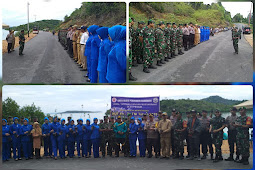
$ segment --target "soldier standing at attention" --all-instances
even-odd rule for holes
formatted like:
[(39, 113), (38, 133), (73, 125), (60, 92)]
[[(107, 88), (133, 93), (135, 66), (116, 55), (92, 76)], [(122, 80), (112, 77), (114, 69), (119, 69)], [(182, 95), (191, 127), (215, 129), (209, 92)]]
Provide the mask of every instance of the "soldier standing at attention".
[(129, 65), (128, 69), (129, 73), (129, 80), (131, 81), (135, 81), (138, 79), (134, 77), (133, 76), (131, 72), (131, 69), (133, 65), (132, 66), (133, 62), (133, 57), (135, 54), (133, 52), (133, 48), (135, 48), (133, 43), (134, 43), (133, 39), (135, 38), (134, 35), (134, 31), (132, 27), (132, 24), (133, 22), (131, 18), (129, 18)]
[(207, 116), (207, 112), (208, 111), (204, 110), (202, 112), (202, 116), (203, 117), (199, 118), (201, 123), (201, 129), (200, 140), (202, 144), (202, 151), (203, 155), (201, 159), (206, 159), (207, 154), (208, 150), (208, 146), (209, 147), (209, 151), (211, 155), (211, 159), (213, 159), (213, 152), (212, 143), (211, 134), (209, 132), (210, 124), (210, 120), (211, 118)]
[(172, 124), (170, 120), (168, 119), (167, 118), (167, 114), (165, 111), (163, 114), (163, 119), (159, 121), (158, 126), (158, 130), (160, 134), (160, 140), (162, 152), (162, 157), (159, 159), (169, 159), (170, 155), (170, 150), (171, 136), (171, 132)]
[(149, 20), (148, 23), (148, 25), (142, 29), (140, 34), (139, 35), (139, 39), (142, 43), (143, 41), (143, 48), (144, 62), (144, 66), (143, 71), (146, 73), (150, 73), (149, 69), (147, 68), (156, 69), (156, 68), (153, 64), (154, 51), (153, 51), (155, 43), (154, 30), (153, 30), (155, 22), (153, 20)]
[(147, 130), (147, 139), (146, 143), (147, 142), (148, 158), (151, 158), (152, 156), (152, 146), (154, 147), (155, 157), (157, 158), (160, 156), (157, 154), (159, 151), (157, 142), (158, 138), (158, 135), (156, 123), (158, 123), (153, 120), (153, 116), (151, 113), (149, 116), (149, 121), (147, 121), (145, 125), (145, 129)]
[(232, 37), (234, 49), (235, 49), (235, 53), (238, 54), (238, 40), (240, 36), (238, 32), (237, 31), (237, 27), (235, 27), (232, 33)]
[[(159, 29), (158, 27), (155, 31), (155, 51), (157, 54), (157, 66), (163, 66), (160, 64), (165, 64), (165, 62), (163, 60), (165, 56), (165, 50), (166, 46), (164, 33), (163, 29), (164, 30), (165, 25), (163, 21), (160, 21), (158, 25), (159, 25)], [(169, 61), (166, 57), (165, 60), (165, 61)]]
[(183, 35), (183, 41), (184, 51), (188, 51), (188, 47), (189, 37), (190, 34), (188, 29), (188, 25), (186, 24), (184, 24)]
[(175, 153), (173, 158), (176, 159), (174, 158), (184, 159), (183, 152), (184, 154), (184, 142), (183, 144), (184, 137), (184, 133), (187, 127), (187, 122), (182, 119), (182, 114), (179, 112), (177, 112), (176, 115), (177, 119), (175, 125), (172, 127), (174, 131), (174, 136), (171, 137), (176, 139), (174, 139), (176, 150), (175, 148)]
[(171, 59), (171, 34), (170, 36), (171, 23), (165, 23), (167, 24), (167, 28), (164, 29), (166, 43), (165, 56), (166, 57), (169, 59)]
[(137, 63), (139, 64), (143, 64), (143, 43), (139, 41), (139, 34), (140, 34), (142, 29), (144, 28), (144, 24), (146, 24), (142, 21), (138, 22), (138, 27), (135, 32), (134, 37), (131, 37), (135, 39), (134, 44), (135, 42), (134, 46), (134, 50), (133, 48), (135, 57), (137, 59)]
[(109, 144), (108, 137), (108, 116), (104, 116), (104, 120), (102, 124), (101, 122), (99, 125), (100, 131), (99, 129), (100, 133), (100, 149), (102, 153), (102, 157), (104, 158), (105, 157), (106, 145), (107, 141)]
[[(126, 135), (126, 140), (125, 138), (126, 147), (127, 155), (123, 155), (125, 156), (128, 156), (130, 152), (130, 148), (129, 137), (129, 133), (127, 130)], [(125, 122), (127, 126), (128, 129), (131, 122), (131, 115), (129, 112), (127, 115), (127, 120), (126, 118)]]
[(81, 49), (80, 40), (82, 35), (81, 30), (82, 29), (78, 28), (77, 35), (77, 39), (76, 43), (77, 45), (77, 63), (80, 67), (81, 68), (82, 68), (81, 55), (80, 51)]
[(19, 51), (19, 55), (24, 55), (23, 52), (25, 44), (24, 30), (21, 30), (21, 32), (19, 36), (19, 46), (20, 44)]
[(189, 49), (193, 48), (194, 46), (195, 31), (193, 25), (191, 21), (189, 24), (191, 26), (188, 27), (190, 35), (189, 38)]
[(126, 123), (121, 121), (121, 116), (118, 116), (117, 122), (114, 125), (114, 129), (113, 129), (115, 133), (115, 143), (116, 141), (115, 150), (115, 157), (119, 157), (120, 145), (121, 143), (122, 145), (122, 150), (124, 151), (124, 155), (127, 156), (126, 145), (125, 141), (127, 129), (127, 127)]
[(76, 61), (78, 61), (77, 48), (77, 40), (78, 36), (77, 25), (76, 25), (74, 26), (73, 27), (72, 37), (73, 49), (73, 57), (74, 55), (73, 59)]
[(215, 151), (216, 155), (214, 161), (212, 162), (217, 162), (224, 159), (222, 157), (221, 145), (222, 147), (223, 135), (223, 130), (225, 127), (225, 118), (222, 117), (219, 110), (216, 109), (215, 113), (215, 117), (211, 119), (210, 124), (211, 124), (210, 128), (209, 133), (212, 133), (213, 137), (213, 143), (215, 147)]
[[(172, 115), (170, 117), (171, 122), (174, 127), (176, 120), (177, 122), (176, 111), (177, 113), (176, 109), (172, 109)], [(174, 147), (175, 141), (174, 143), (174, 138), (171, 138), (171, 142), (169, 143), (171, 143), (172, 155), (173, 156), (174, 156), (175, 150), (175, 145)], [(175, 130), (171, 129), (171, 136), (174, 136), (174, 131)]]
[[(228, 142), (230, 151), (230, 155), (229, 158), (225, 159), (225, 161), (234, 161), (233, 157), (234, 153), (234, 145), (238, 146), (237, 145), (236, 136), (237, 135), (237, 131), (235, 126), (233, 125), (236, 121), (237, 117), (236, 112), (237, 112), (237, 108), (233, 107), (230, 112), (231, 112), (231, 115), (226, 118), (226, 124), (228, 128)], [(234, 160), (238, 161), (239, 159), (239, 154), (240, 154), (237, 146), (236, 149), (236, 159)]]
[(67, 47), (69, 55), (72, 59), (73, 56), (72, 53), (72, 45), (73, 47), (72, 43), (72, 39), (71, 41), (72, 37), (72, 30), (73, 26), (71, 24), (68, 30), (67, 37)]
[(249, 158), (250, 154), (249, 147), (250, 146), (249, 141), (249, 128), (252, 124), (252, 119), (246, 115), (246, 109), (245, 107), (241, 107), (239, 111), (240, 113), (240, 115), (236, 120), (235, 124), (232, 124), (236, 127), (237, 131), (237, 147), (240, 152), (242, 159), (238, 161), (235, 162), (239, 163), (243, 163), (243, 165), (248, 165), (249, 163)]
[(177, 39), (176, 28), (177, 28), (175, 23), (172, 23), (172, 28), (170, 32), (171, 40), (171, 57), (174, 58), (176, 57), (174, 56), (178, 56), (175, 54), (176, 49), (177, 41), (176, 43)]
[(107, 155), (110, 155), (108, 156), (112, 157), (112, 153), (114, 149), (115, 144), (114, 135), (114, 134), (113, 130), (114, 126), (115, 121), (114, 123), (114, 117), (111, 117), (109, 122), (108, 125), (108, 132), (109, 130), (108, 134), (109, 132), (108, 136), (108, 140)]
[(179, 24), (179, 28), (178, 26), (177, 31), (178, 35), (177, 40), (178, 54), (180, 55), (184, 54), (182, 51), (183, 38), (182, 25), (183, 24)]

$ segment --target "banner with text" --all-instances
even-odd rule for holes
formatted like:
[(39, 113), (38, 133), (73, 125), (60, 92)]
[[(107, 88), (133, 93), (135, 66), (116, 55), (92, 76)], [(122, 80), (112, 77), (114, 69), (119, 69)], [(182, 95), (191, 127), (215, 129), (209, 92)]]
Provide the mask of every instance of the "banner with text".
[(148, 114), (146, 115), (152, 114), (155, 116), (157, 116), (160, 109), (160, 100), (159, 96), (153, 97), (120, 97), (112, 96), (111, 99), (111, 115), (117, 117), (115, 116), (119, 116), (126, 117), (129, 112), (132, 116), (139, 118), (138, 117), (143, 117), (143, 114)]

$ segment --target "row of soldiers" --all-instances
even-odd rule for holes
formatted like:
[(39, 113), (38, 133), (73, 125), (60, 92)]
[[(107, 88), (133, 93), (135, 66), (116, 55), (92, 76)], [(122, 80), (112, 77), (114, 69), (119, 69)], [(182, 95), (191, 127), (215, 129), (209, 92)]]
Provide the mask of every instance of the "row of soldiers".
[(126, 83), (126, 44), (126, 27), (121, 25), (116, 25), (112, 27), (106, 27), (95, 25), (89, 27), (83, 26), (79, 27), (76, 25), (73, 26), (72, 25), (66, 30), (60, 30), (58, 33), (58, 37), (60, 42), (68, 52), (69, 56), (74, 60), (81, 69), (81, 71), (87, 71), (86, 78), (87, 76), (87, 82), (96, 83)]
[[(182, 50), (183, 46), (185, 51), (187, 51), (195, 46), (201, 42), (209, 39), (210, 32), (209, 27), (202, 27), (195, 25), (191, 22), (188, 24), (179, 24), (179, 26), (175, 23), (169, 23), (171, 22), (166, 23), (162, 21), (160, 21), (155, 29), (155, 23), (153, 20), (149, 20), (147, 26), (145, 26), (145, 22), (142, 21), (138, 22), (138, 26), (136, 30), (133, 28), (134, 24), (134, 19), (130, 17), (129, 22), (129, 80), (136, 81), (137, 79), (132, 75), (131, 70), (132, 66), (137, 66), (137, 64), (143, 64), (143, 71), (146, 73), (150, 73), (150, 69), (156, 69), (156, 66), (152, 64), (155, 57), (157, 60), (157, 66), (161, 66), (167, 62), (178, 55), (184, 54)], [(179, 52), (176, 55), (176, 49)]]
[[(228, 139), (230, 151), (230, 156), (225, 161), (234, 161), (233, 157), (234, 153), (234, 145), (236, 145), (236, 155), (235, 162), (247, 165), (249, 156), (249, 128), (253, 128), (252, 119), (246, 115), (246, 108), (242, 107), (239, 111), (241, 116), (237, 117), (237, 108), (231, 108), (231, 115), (225, 119), (221, 115), (220, 111), (216, 110), (213, 118), (207, 115), (207, 111), (203, 110), (201, 115), (194, 110), (187, 112), (187, 120), (182, 120), (182, 114), (173, 109), (170, 118), (166, 112), (159, 112), (158, 117), (154, 117), (151, 113), (148, 120), (146, 114), (136, 120), (129, 113), (127, 118), (123, 118), (119, 115), (116, 120), (113, 116), (109, 119), (106, 115), (103, 120), (98, 123), (98, 119), (94, 118), (92, 125), (89, 119), (86, 120), (86, 124), (84, 124), (82, 119), (77, 120), (77, 125), (74, 125), (74, 120), (70, 119), (66, 125), (64, 118), (59, 122), (57, 117), (53, 118), (53, 123), (49, 122), (48, 118), (45, 118), (45, 122), (42, 126), (42, 133), (44, 140), (44, 156), (52, 156), (52, 151), (55, 159), (57, 159), (57, 150), (59, 150), (59, 155), (62, 159), (66, 157), (65, 150), (65, 146), (67, 145), (69, 157), (74, 157), (75, 143), (77, 147), (77, 153), (78, 157), (90, 157), (91, 151), (91, 146), (93, 146), (93, 152), (94, 158), (98, 158), (100, 149), (102, 153), (103, 158), (106, 154), (106, 145), (107, 147), (107, 155), (112, 156), (113, 150), (115, 150), (115, 157), (119, 157), (120, 147), (125, 156), (136, 157), (137, 152), (136, 141), (139, 140), (139, 149), (140, 157), (146, 157), (146, 149), (148, 152), (148, 158), (153, 157), (152, 149), (154, 149), (155, 157), (163, 159), (169, 159), (170, 155), (175, 159), (184, 159), (184, 141), (186, 139), (188, 155), (185, 157), (190, 160), (197, 158), (197, 160), (206, 159), (208, 152), (208, 147), (213, 162), (217, 162), (223, 160), (221, 149), (223, 138), (223, 129), (228, 126)], [(3, 146), (7, 146), (3, 151), (3, 155), (8, 157), (7, 150), (8, 152), (8, 134), (12, 136), (16, 142), (21, 134), (21, 143), (24, 143), (22, 133), (15, 135), (14, 131), (18, 132), (17, 128), (20, 126), (17, 121), (10, 127), (7, 125), (5, 120), (3, 120)], [(17, 159), (21, 158), (15, 154), (17, 149), (18, 153), (20, 148), (12, 148)], [(202, 150), (203, 156), (200, 158), (200, 144), (202, 144)], [(213, 144), (215, 148), (215, 158), (212, 145)], [(24, 129), (23, 125), (19, 129)]]

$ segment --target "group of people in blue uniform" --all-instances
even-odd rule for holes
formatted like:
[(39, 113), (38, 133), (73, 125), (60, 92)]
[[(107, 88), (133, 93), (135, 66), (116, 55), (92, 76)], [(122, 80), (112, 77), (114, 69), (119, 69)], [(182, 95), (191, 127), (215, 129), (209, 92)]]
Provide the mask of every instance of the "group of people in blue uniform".
[(211, 31), (210, 32), (210, 27), (204, 26), (200, 26), (200, 32), (201, 30), (200, 37), (200, 42), (206, 41), (209, 40), (210, 35)]

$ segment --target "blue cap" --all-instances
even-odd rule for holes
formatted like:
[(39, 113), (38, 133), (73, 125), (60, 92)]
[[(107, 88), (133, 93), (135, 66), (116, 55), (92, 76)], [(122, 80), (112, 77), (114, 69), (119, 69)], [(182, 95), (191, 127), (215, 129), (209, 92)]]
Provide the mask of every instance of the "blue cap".
[(13, 119), (13, 123), (16, 119), (20, 119), (18, 117), (14, 117)]
[(93, 121), (94, 121), (98, 118), (94, 118)]
[(140, 118), (137, 119), (141, 122), (142, 122), (142, 119)]
[(64, 120), (65, 122), (65, 119), (61, 119), (61, 124)]
[(26, 117), (24, 120), (26, 120), (29, 124), (29, 121)]
[(3, 122), (4, 120), (7, 124), (7, 120), (6, 119), (2, 119)]
[(46, 117), (45, 116), (44, 121), (47, 120), (49, 121), (49, 119), (50, 118)]
[(85, 120), (90, 122), (90, 119), (87, 119)]
[(135, 118), (133, 117), (131, 117), (131, 120), (135, 120)]

